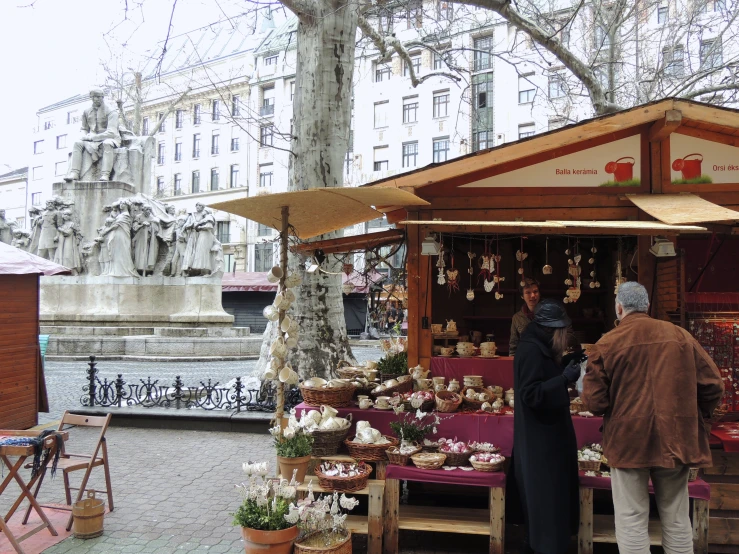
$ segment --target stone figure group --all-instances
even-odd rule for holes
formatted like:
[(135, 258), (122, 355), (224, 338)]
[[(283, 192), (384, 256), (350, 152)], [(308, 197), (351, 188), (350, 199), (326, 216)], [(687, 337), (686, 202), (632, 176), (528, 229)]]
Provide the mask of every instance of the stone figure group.
[(130, 198), (123, 198), (103, 208), (106, 218), (96, 237), (88, 241), (81, 235), (78, 214), (73, 210), (74, 203), (58, 197), (47, 201), (44, 211), (34, 207), (29, 210), (30, 230), (23, 230), (6, 221), (4, 210), (0, 210), (0, 241), (7, 243), (65, 266), (73, 270), (73, 274), (82, 274), (124, 277), (144, 277), (155, 275), (178, 277), (209, 276), (223, 272), (223, 247), (213, 234), (216, 223), (213, 214), (202, 204), (198, 203), (194, 212), (176, 214), (174, 207), (142, 195)]

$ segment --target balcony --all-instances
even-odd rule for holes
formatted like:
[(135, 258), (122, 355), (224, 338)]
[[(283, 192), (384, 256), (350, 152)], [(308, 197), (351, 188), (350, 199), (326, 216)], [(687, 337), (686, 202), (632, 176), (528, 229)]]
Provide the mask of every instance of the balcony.
[(274, 104), (271, 104), (267, 105), (263, 105), (260, 109), (260, 115), (263, 116), (269, 116), (274, 115)]

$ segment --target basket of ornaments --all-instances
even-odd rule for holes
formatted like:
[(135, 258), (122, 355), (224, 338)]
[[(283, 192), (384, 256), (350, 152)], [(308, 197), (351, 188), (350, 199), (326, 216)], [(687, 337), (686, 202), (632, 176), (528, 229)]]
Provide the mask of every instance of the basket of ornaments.
[(578, 466), (581, 471), (593, 471), (595, 472), (600, 471), (601, 465), (604, 459), (602, 446), (594, 443), (585, 446), (578, 451)]
[(469, 457), (473, 454), (474, 450), (468, 443), (451, 439), (440, 438), (438, 441), (438, 452), (446, 455), (446, 459), (445, 462), (447, 466), (465, 466), (469, 464)]
[(483, 472), (494, 472), (501, 471), (505, 461), (505, 457), (496, 452), (491, 452), (479, 451), (474, 453), (470, 456), (469, 461), (475, 470)]

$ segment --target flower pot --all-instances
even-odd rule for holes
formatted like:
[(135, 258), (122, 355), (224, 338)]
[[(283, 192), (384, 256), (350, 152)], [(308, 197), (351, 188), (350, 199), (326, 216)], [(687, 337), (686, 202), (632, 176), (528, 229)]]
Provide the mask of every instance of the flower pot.
[(297, 525), (283, 530), (271, 531), (256, 530), (250, 528), (242, 527), (242, 534), (245, 544), (245, 554), (291, 554), (293, 551), (293, 545), (298, 536), (299, 532)]
[(304, 482), (308, 467), (311, 459), (310, 455), (302, 457), (296, 458), (277, 457), (279, 463), (281, 476), (286, 479), (291, 480), (294, 470), (297, 469), (296, 481), (300, 483)]

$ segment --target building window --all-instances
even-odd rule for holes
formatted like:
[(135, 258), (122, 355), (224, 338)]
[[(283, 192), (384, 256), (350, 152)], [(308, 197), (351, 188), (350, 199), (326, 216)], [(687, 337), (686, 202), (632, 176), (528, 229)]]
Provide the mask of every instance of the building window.
[(535, 134), (535, 123), (525, 123), (527, 124), (522, 124), (518, 126), (518, 138), (520, 139), (532, 136)]
[(260, 236), (268, 236), (272, 235), (273, 229), (269, 226), (258, 223), (257, 231), (257, 235)]
[(408, 2), (407, 13), (407, 28), (410, 29), (414, 27), (417, 28), (421, 28), (423, 23), (423, 4), (422, 0), (411, 0)]
[(675, 45), (673, 48), (665, 47), (662, 52), (663, 58), (663, 64), (665, 75), (672, 77), (682, 77), (684, 74), (684, 49), (682, 45)]
[(201, 104), (195, 104), (193, 107), (193, 124), (198, 126), (201, 122)]
[(478, 71), (490, 69), (493, 67), (493, 58), (492, 54), (493, 48), (493, 36), (487, 36), (474, 39), (474, 70)]
[(201, 134), (197, 133), (193, 135), (193, 146), (192, 157), (195, 159), (199, 158), (200, 154), (200, 135)]
[(494, 84), (493, 79), (494, 75), (491, 71), (472, 76), (472, 106), (473, 110), (472, 119), (472, 136), (473, 148), (476, 150), (492, 147), (493, 131), (493, 88)]
[(437, 11), (439, 19), (443, 19), (449, 21), (453, 20), (453, 2), (447, 1), (437, 0)]
[(149, 117), (144, 117), (142, 121), (142, 134), (146, 137), (149, 133)]
[(66, 148), (67, 142), (67, 135), (65, 134), (66, 135), (61, 135), (56, 137), (56, 148), (58, 149), (62, 149)]
[(215, 132), (212, 134), (211, 147), (211, 154), (216, 156), (219, 152), (219, 134)]
[(411, 96), (413, 97), (403, 98), (403, 123), (417, 123), (418, 105), (418, 96)]
[(211, 171), (211, 178), (210, 189), (211, 191), (215, 191), (219, 190), (219, 172), (218, 168), (212, 168)]
[(255, 254), (255, 272), (266, 272), (270, 270), (273, 265), (273, 243), (265, 242), (263, 243), (254, 244)]
[(391, 34), (393, 27), (393, 8), (388, 6), (383, 6), (379, 8), (378, 21), (378, 27), (380, 33)]
[(596, 25), (594, 30), (595, 46), (596, 50), (601, 51), (607, 51), (610, 47), (611, 42), (610, 29), (599, 24)]
[(232, 116), (237, 117), (235, 116), (240, 116), (240, 96), (238, 95), (232, 95), (231, 110), (231, 112)]
[(77, 110), (74, 110), (67, 112), (66, 124), (71, 124), (79, 122), (79, 116), (76, 116)]
[(164, 133), (166, 129), (165, 124), (165, 113), (161, 111), (158, 115), (157, 119), (160, 124), (158, 132), (160, 133)]
[(567, 120), (563, 118), (556, 118), (554, 119), (549, 119), (548, 124), (548, 131), (550, 131), (564, 127), (567, 123)]
[(230, 188), (237, 188), (239, 185), (239, 164), (232, 164), (230, 168), (230, 182), (229, 184)]
[(34, 141), (34, 154), (42, 154), (44, 149), (43, 147), (44, 145), (44, 140)]
[(387, 126), (387, 120), (389, 104), (389, 101), (384, 101), (374, 103), (374, 128), (381, 128)]
[(374, 148), (374, 162), (373, 171), (387, 171), (389, 168), (389, 163), (388, 159), (389, 153), (389, 148), (386, 144), (385, 146), (379, 146)]
[(272, 55), (274, 56), (269, 56), (264, 58), (264, 65), (267, 66), (273, 66), (277, 64), (278, 60), (278, 55)]
[(175, 121), (175, 128), (180, 130), (183, 126), (184, 116), (184, 110), (181, 109), (177, 109), (175, 113), (176, 114)]
[(665, 7), (658, 7), (657, 12), (658, 25), (659, 24), (663, 24), (667, 22), (669, 13), (669, 10), (667, 6), (663, 6)]
[(164, 177), (158, 175), (157, 180), (157, 195), (159, 196), (163, 196), (164, 194)]
[(220, 119), (220, 100), (214, 99), (212, 102), (211, 111), (212, 121), (219, 121)]
[(479, 151), (494, 147), (494, 138), (493, 131), (479, 131), (474, 133), (473, 134), (473, 151)]
[(159, 165), (163, 165), (165, 162), (165, 151), (166, 153), (165, 143), (161, 142), (158, 145), (158, 152), (157, 161)]
[(290, 84), (290, 101), (293, 102), (295, 93), (295, 81), (291, 81)]
[(274, 86), (270, 87), (266, 87), (262, 89), (263, 96), (262, 105), (260, 109), (260, 116), (270, 116), (274, 114), (275, 104), (275, 91)]
[(175, 149), (174, 160), (177, 162), (181, 161), (182, 157), (182, 145), (181, 141), (176, 141), (175, 144)]
[(375, 63), (375, 82), (381, 82), (386, 80), (390, 80), (391, 76), (391, 68), (389, 64), (385, 63)]
[(518, 104), (532, 103), (534, 101), (535, 91), (534, 85), (530, 82), (529, 77), (531, 76), (519, 76), (519, 87)]
[(35, 206), (41, 205), (41, 194), (42, 193), (38, 192), (36, 193), (32, 193), (31, 195), (32, 205)]
[(264, 164), (259, 166), (259, 187), (262, 188), (267, 187), (271, 187), (273, 183), (273, 164)]
[(224, 254), (224, 271), (227, 273), (236, 272), (236, 262), (234, 254)]
[(192, 193), (199, 193), (200, 191), (200, 174), (199, 170), (196, 170), (192, 172), (191, 179), (191, 185)]
[(433, 117), (435, 118), (448, 117), (449, 97), (449, 90), (433, 92)]
[(713, 69), (720, 68), (723, 64), (722, 47), (721, 38), (714, 38), (701, 41), (700, 46), (700, 59), (701, 69)]
[(44, 130), (48, 130), (54, 127), (54, 123), (52, 120), (48, 120), (44, 122), (43, 127), (44, 125)]
[(239, 150), (239, 137), (232, 137), (231, 142), (231, 151), (234, 152), (238, 152)]
[(265, 147), (269, 147), (273, 146), (273, 141), (274, 129), (272, 125), (267, 125), (269, 126), (264, 126), (260, 128), (260, 146)]
[(182, 183), (181, 174), (178, 173), (174, 175), (174, 195), (177, 196), (182, 195)]
[(549, 75), (548, 85), (549, 91), (549, 98), (553, 99), (557, 98), (561, 98), (566, 96), (565, 84), (563, 76), (559, 74)]
[(55, 176), (61, 176), (67, 174), (67, 169), (68, 163), (65, 159), (65, 161), (57, 162), (55, 164)]
[(436, 163), (444, 162), (448, 160), (449, 146), (449, 137), (445, 137), (441, 138), (433, 139), (433, 162)]
[(413, 167), (417, 167), (418, 145), (418, 141), (403, 143), (402, 148), (402, 167), (406, 168)]
[(227, 243), (231, 242), (230, 237), (230, 221), (226, 221), (224, 222), (220, 221), (216, 223), (216, 237), (219, 242), (223, 243)]
[(433, 64), (434, 70), (440, 70), (444, 68), (445, 61), (444, 58), (444, 54), (439, 52), (434, 52), (433, 57)]
[[(411, 64), (414, 70), (414, 74), (417, 76), (421, 69), (421, 53), (411, 53), (410, 56)], [(409, 76), (410, 74), (409, 67), (407, 62), (404, 62), (403, 67), (403, 76)]]

